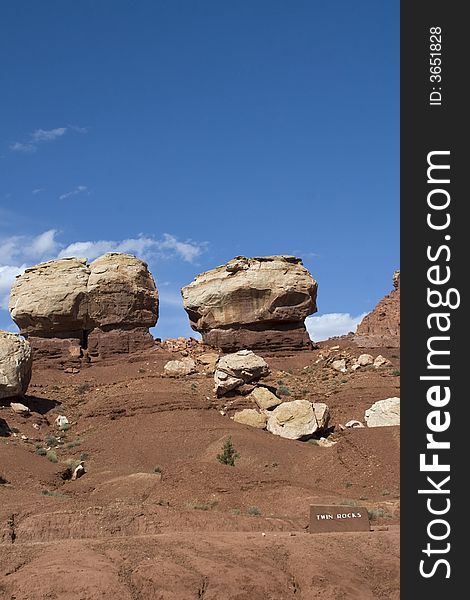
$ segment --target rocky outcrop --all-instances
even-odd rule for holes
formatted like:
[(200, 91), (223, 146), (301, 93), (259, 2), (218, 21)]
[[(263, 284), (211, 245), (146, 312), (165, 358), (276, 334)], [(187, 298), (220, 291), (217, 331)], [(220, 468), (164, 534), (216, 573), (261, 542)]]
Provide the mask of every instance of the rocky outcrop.
[(400, 271), (396, 271), (393, 276), (393, 280), (394, 290), (379, 302), (373, 311), (364, 317), (364, 318), (358, 326), (354, 338), (355, 343), (361, 347), (400, 347)]
[(311, 342), (304, 324), (305, 317), (316, 312), (317, 284), (302, 263), (301, 259), (291, 256), (238, 257), (219, 267), (198, 275), (192, 283), (182, 289), (183, 303), (190, 320), (191, 327), (202, 334), (204, 342), (228, 353), (244, 348), (273, 351), (284, 350), (299, 350), (311, 348)]
[(134, 256), (118, 253), (108, 253), (89, 264), (83, 258), (66, 258), (42, 263), (28, 269), (16, 279), (11, 291), (9, 307), (13, 319), (30, 342), (33, 348), (35, 360), (45, 358), (65, 366), (78, 366), (83, 358), (88, 359), (104, 358), (115, 354), (129, 353), (149, 347), (154, 343), (148, 329), (156, 324), (158, 317), (158, 293), (152, 276), (144, 262)]
[(365, 411), (365, 420), (368, 427), (376, 427), (400, 425), (400, 397), (392, 397), (374, 403), (371, 408)]
[(248, 383), (254, 382), (268, 375), (270, 370), (265, 360), (261, 357), (256, 355), (250, 350), (241, 350), (236, 353), (225, 355), (218, 361), (214, 375), (215, 391), (219, 397)]
[(0, 400), (25, 395), (31, 378), (32, 366), (32, 351), (29, 343), (16, 334), (4, 331), (0, 331)]

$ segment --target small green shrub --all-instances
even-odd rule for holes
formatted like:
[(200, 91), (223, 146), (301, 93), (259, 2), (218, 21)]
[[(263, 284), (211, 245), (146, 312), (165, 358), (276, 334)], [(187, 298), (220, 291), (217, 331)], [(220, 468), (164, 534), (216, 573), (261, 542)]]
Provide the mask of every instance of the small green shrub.
[(251, 516), (261, 516), (261, 511), (258, 507), (254, 506), (248, 509), (248, 514)]
[(47, 454), (47, 452), (45, 448), (39, 447), (37, 449), (36, 447), (35, 453), (40, 456), (46, 456)]
[(232, 442), (231, 438), (229, 437), (224, 444), (221, 453), (217, 454), (217, 460), (223, 464), (229, 465), (231, 466), (235, 466), (235, 460), (240, 456), (235, 449)]
[(369, 509), (368, 512), (369, 519), (372, 521), (378, 520), (380, 518), (384, 518), (386, 515), (385, 510), (382, 508), (377, 508), (375, 509)]
[(55, 491), (51, 491), (47, 489), (43, 489), (41, 492), (41, 495), (49, 497), (65, 497), (65, 495), (59, 492)]
[(66, 446), (69, 449), (71, 449), (80, 445), (81, 445), (82, 441), (80, 438), (78, 438), (68, 443)]
[(283, 384), (279, 386), (277, 392), (282, 396), (291, 396), (291, 392), (290, 388)]
[(54, 463), (57, 463), (58, 461), (57, 455), (56, 455), (55, 451), (51, 450), (48, 450), (46, 454), (46, 458), (50, 461)]
[(82, 383), (84, 384), (80, 384), (77, 388), (77, 393), (81, 395), (83, 395), (89, 391), (92, 387), (93, 386), (89, 383)]
[(45, 443), (49, 446), (55, 446), (60, 445), (61, 441), (60, 439), (52, 435), (47, 435), (45, 438)]

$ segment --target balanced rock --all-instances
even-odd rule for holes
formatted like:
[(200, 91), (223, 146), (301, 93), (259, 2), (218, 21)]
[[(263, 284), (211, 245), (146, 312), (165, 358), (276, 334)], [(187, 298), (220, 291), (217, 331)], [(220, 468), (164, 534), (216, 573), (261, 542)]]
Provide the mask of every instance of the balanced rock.
[(275, 394), (268, 389), (260, 386), (255, 388), (249, 395), (248, 398), (252, 400), (257, 404), (260, 409), (267, 410), (273, 408), (281, 404), (282, 400), (278, 398)]
[(153, 345), (153, 339), (148, 329), (156, 324), (158, 317), (158, 293), (152, 276), (144, 262), (134, 256), (118, 253), (108, 253), (88, 265), (85, 258), (67, 258), (46, 262), (27, 269), (23, 274), (18, 276), (11, 290), (9, 309), (13, 319), (31, 343), (36, 361), (44, 358), (68, 367), (78, 367), (84, 355), (89, 358), (103, 358), (112, 354), (133, 352)]
[(259, 379), (268, 375), (270, 371), (266, 361), (261, 357), (256, 355), (253, 351), (244, 349), (237, 352), (223, 356), (217, 363), (214, 375), (215, 386), (215, 390), (218, 396), (221, 396), (232, 390), (245, 384)]
[(394, 290), (380, 301), (371, 313), (365, 316), (357, 328), (354, 340), (358, 346), (371, 348), (378, 347), (400, 347), (400, 271), (396, 271), (393, 276), (393, 280)]
[(305, 318), (316, 311), (317, 284), (302, 263), (301, 259), (291, 256), (273, 256), (249, 258), (241, 256), (231, 260), (227, 264), (198, 275), (193, 282), (182, 289), (183, 302), (192, 328), (202, 334), (204, 342), (227, 352), (232, 352), (241, 348), (248, 348), (256, 350), (298, 350), (311, 348), (311, 342), (304, 324)]
[(329, 411), (327, 406), (322, 403), (315, 404), (305, 400), (293, 400), (295, 401), (285, 402), (276, 407), (273, 411), (269, 413), (267, 424), (267, 429), (272, 433), (279, 436), (290, 439), (300, 439), (309, 436), (318, 431), (326, 428), (329, 417)]
[(400, 425), (400, 397), (392, 397), (374, 403), (371, 408), (365, 411), (365, 420), (368, 427), (375, 427)]
[(22, 396), (26, 393), (31, 378), (32, 370), (32, 353), (30, 343), (23, 339), (18, 335), (10, 332), (0, 331), (0, 399)]
[(183, 359), (179, 360), (172, 360), (166, 363), (164, 367), (164, 373), (169, 376), (173, 377), (186, 376), (196, 372), (196, 364), (194, 360), (188, 357), (184, 357)]
[(263, 429), (266, 427), (267, 417), (265, 413), (261, 413), (254, 409), (245, 409), (235, 413), (233, 418), (235, 422), (242, 424), (248, 425), (256, 428)]

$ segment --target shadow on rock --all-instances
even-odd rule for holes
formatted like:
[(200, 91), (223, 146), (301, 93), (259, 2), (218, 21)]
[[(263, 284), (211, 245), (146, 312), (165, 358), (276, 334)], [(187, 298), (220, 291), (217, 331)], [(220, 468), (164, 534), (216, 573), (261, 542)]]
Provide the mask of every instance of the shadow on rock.
[(6, 421), (2, 418), (0, 418), (0, 437), (7, 437), (11, 436), (12, 432), (12, 431)]

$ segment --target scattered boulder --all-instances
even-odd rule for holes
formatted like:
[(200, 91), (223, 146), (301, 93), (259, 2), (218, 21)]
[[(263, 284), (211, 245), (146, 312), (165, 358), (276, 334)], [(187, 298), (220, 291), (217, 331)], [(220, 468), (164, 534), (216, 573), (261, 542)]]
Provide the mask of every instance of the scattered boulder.
[(85, 473), (86, 472), (82, 461), (74, 470), (71, 477), (71, 480), (74, 481), (84, 475)]
[(330, 364), (333, 369), (338, 371), (344, 373), (347, 371), (345, 359), (337, 359), (339, 360), (335, 360)]
[(60, 415), (55, 419), (55, 423), (58, 428), (61, 429), (68, 428), (66, 427), (70, 424), (68, 418), (64, 415)]
[(133, 256), (120, 253), (108, 253), (89, 264), (84, 258), (65, 258), (41, 263), (28, 269), (16, 278), (11, 291), (9, 306), (11, 316), (32, 345), (35, 360), (47, 359), (49, 364), (53, 361), (64, 367), (79, 367), (82, 360), (102, 358), (116, 354), (133, 352), (150, 347), (154, 342), (148, 330), (157, 323), (158, 315), (158, 294), (155, 283), (146, 263)]
[(360, 421), (356, 420), (349, 420), (345, 425), (346, 428), (363, 428), (364, 426)]
[(10, 405), (12, 410), (17, 414), (24, 415), (22, 416), (27, 416), (31, 413), (30, 408), (21, 403), (12, 402)]
[(373, 363), (374, 368), (379, 368), (383, 366), (389, 366), (393, 363), (381, 355), (378, 355), (375, 359)]
[(376, 427), (400, 425), (400, 397), (392, 397), (377, 402), (372, 405), (371, 408), (365, 411), (365, 420), (368, 427)]
[(365, 316), (357, 328), (354, 338), (355, 343), (360, 347), (366, 347), (370, 348), (379, 347), (400, 347), (400, 271), (396, 271), (393, 276), (393, 282), (394, 290), (380, 301), (371, 313)]
[(321, 437), (317, 440), (316, 441), (316, 445), (320, 446), (321, 447), (328, 448), (333, 446), (338, 442), (334, 441), (333, 441), (323, 437)]
[(356, 363), (360, 366), (366, 366), (370, 365), (374, 363), (374, 359), (372, 355), (368, 354), (364, 353), (366, 354), (361, 354), (357, 359)]
[(278, 398), (275, 394), (268, 389), (264, 387), (260, 386), (255, 388), (249, 395), (248, 397), (257, 404), (260, 409), (267, 410), (275, 407), (281, 404), (282, 400)]
[(244, 349), (232, 354), (225, 355), (218, 361), (214, 375), (215, 387), (215, 391), (219, 397), (234, 389), (252, 381), (258, 381), (259, 379), (268, 375), (270, 371), (266, 361), (252, 351)]
[(255, 350), (295, 350), (310, 349), (312, 345), (304, 324), (305, 317), (316, 312), (317, 284), (302, 263), (301, 259), (291, 256), (273, 256), (249, 258), (240, 256), (219, 267), (198, 275), (192, 283), (182, 289), (183, 302), (192, 328), (202, 334), (204, 342), (229, 353), (245, 347)]
[(164, 373), (171, 377), (175, 377), (186, 376), (196, 372), (196, 364), (194, 360), (188, 357), (184, 357), (183, 359), (179, 360), (172, 360), (166, 363), (164, 367)]
[(0, 399), (11, 398), (24, 395), (30, 382), (32, 371), (32, 353), (30, 343), (23, 339), (18, 335), (10, 332), (0, 331)]
[(220, 357), (218, 353), (212, 352), (207, 352), (209, 353), (204, 353), (197, 356), (197, 362), (201, 364), (207, 370), (211, 372), (215, 372), (216, 365)]
[(248, 425), (253, 427), (261, 429), (265, 429), (267, 421), (267, 414), (261, 413), (254, 409), (245, 409), (235, 413), (233, 418), (235, 422), (242, 424)]
[(324, 403), (312, 403), (318, 425), (318, 430), (323, 431), (327, 429), (330, 417), (329, 407)]
[(317, 404), (321, 428), (316, 416), (315, 404), (305, 400), (295, 400), (282, 403), (269, 413), (267, 424), (267, 429), (272, 433), (288, 439), (300, 439), (309, 436), (323, 428), (328, 420), (328, 407), (322, 403)]

